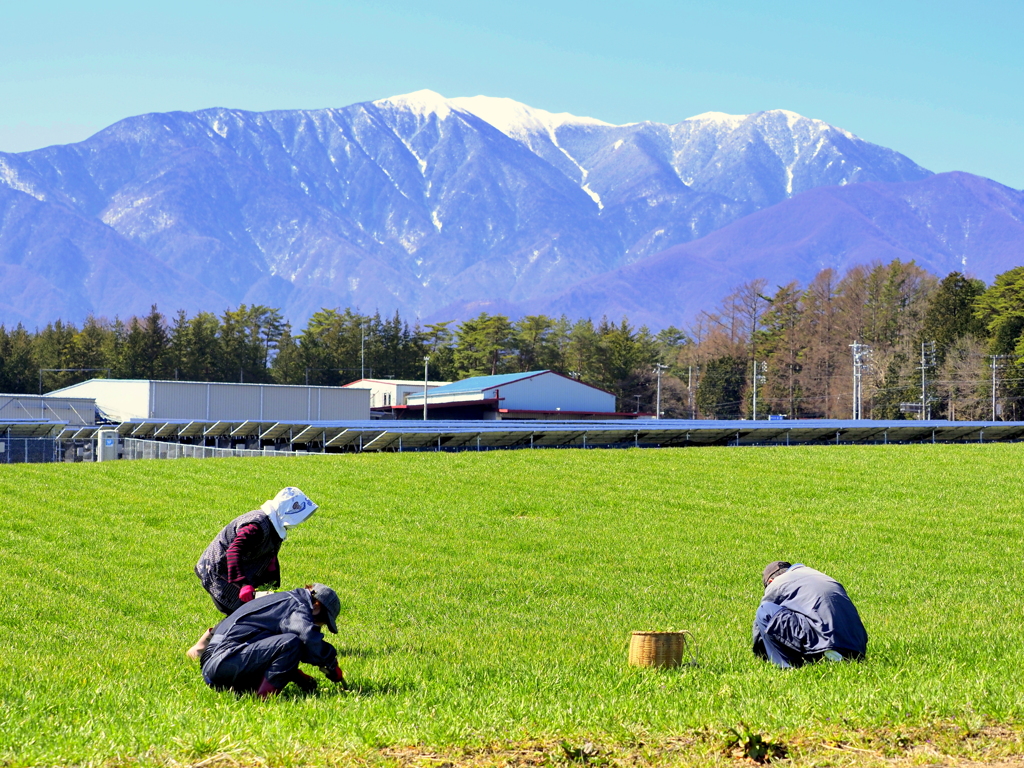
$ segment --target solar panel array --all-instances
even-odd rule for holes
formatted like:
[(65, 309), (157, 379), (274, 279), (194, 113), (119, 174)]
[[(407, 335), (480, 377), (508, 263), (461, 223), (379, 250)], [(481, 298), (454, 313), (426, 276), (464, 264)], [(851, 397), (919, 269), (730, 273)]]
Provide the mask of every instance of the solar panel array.
[[(68, 423), (43, 419), (18, 419), (16, 420), (0, 420), (0, 440), (4, 437), (54, 437), (61, 435), (69, 429)], [(77, 431), (78, 427), (70, 427), (69, 428)]]
[[(969, 442), (1016, 441), (1024, 438), (1024, 422), (877, 421), (857, 420), (730, 421), (696, 420), (567, 421), (341, 421), (328, 422), (151, 420), (138, 419), (120, 424), (116, 429), (124, 437), (170, 440), (220, 438), (239, 440), (280, 441), (314, 450), (337, 449), (360, 451), (448, 450), (481, 450), (498, 448), (672, 446), (852, 444), (862, 443)], [(72, 427), (64, 435), (70, 438)]]

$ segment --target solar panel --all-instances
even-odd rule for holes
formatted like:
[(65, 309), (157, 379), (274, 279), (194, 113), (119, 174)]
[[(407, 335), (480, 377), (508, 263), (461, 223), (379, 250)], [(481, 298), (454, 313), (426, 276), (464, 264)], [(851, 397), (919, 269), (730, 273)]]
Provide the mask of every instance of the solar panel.
[(205, 429), (207, 423), (198, 421), (191, 421), (182, 426), (178, 434), (182, 437), (192, 437), (201, 435)]
[(280, 423), (275, 423), (264, 430), (260, 435), (260, 440), (273, 440), (284, 436), (290, 433), (293, 428), (292, 424), (278, 422)]
[(153, 436), (157, 438), (172, 436), (178, 433), (178, 432), (182, 427), (181, 423), (169, 422), (163, 424), (155, 430)]
[(323, 440), (325, 428), (317, 425), (309, 425), (299, 430), (292, 438), (290, 442), (303, 444), (311, 442), (317, 442)]
[(326, 446), (331, 447), (341, 447), (350, 445), (358, 440), (360, 433), (356, 430), (346, 429), (342, 429), (333, 437), (328, 439)]
[(31, 419), (9, 419), (0, 422), (0, 435), (8, 435), (12, 437), (58, 437), (67, 427), (67, 422), (59, 422), (47, 420)]

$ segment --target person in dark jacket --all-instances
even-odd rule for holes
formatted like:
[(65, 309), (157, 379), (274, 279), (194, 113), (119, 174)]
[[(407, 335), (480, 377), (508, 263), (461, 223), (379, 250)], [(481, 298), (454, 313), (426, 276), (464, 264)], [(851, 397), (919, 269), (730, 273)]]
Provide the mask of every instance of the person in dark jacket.
[[(281, 571), (278, 559), (278, 553), (289, 529), (308, 519), (319, 507), (296, 487), (286, 487), (256, 510), (235, 518), (222, 529), (202, 554), (194, 570), (202, 585), (210, 595), (217, 609), (228, 616), (254, 598), (256, 588), (261, 586), (280, 587)], [(212, 634), (212, 627), (186, 652), (190, 658), (198, 659)]]
[(783, 668), (795, 667), (824, 658), (831, 660), (851, 659), (858, 660), (865, 658), (868, 637), (857, 610), (841, 584), (825, 574), (799, 563), (793, 564), (783, 561), (774, 561), (765, 568), (763, 574), (764, 596), (757, 610), (753, 626), (753, 653)]
[(333, 589), (321, 584), (313, 584), (304, 588), (263, 596), (248, 603), (220, 622), (214, 629), (212, 638), (201, 656), (201, 668), (204, 681), (215, 690), (231, 690), (238, 694), (253, 693), (262, 699), (278, 693), (291, 681), (307, 692), (317, 689), (316, 680), (299, 669), (300, 662), (319, 667), (328, 680), (345, 685), (344, 677), (339, 665), (335, 648), (323, 639), (321, 627), (325, 625), (336, 635), (340, 601)]

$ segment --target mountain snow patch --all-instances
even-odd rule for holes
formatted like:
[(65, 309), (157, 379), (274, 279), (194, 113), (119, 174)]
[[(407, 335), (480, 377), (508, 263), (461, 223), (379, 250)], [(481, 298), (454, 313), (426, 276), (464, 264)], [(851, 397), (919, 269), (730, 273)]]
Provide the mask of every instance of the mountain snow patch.
[(520, 140), (532, 133), (551, 134), (560, 127), (567, 124), (612, 127), (612, 124), (593, 118), (576, 116), (569, 113), (552, 113), (506, 98), (476, 96), (455, 98), (448, 101), (450, 105), (477, 116), (512, 138)]
[(434, 115), (443, 120), (450, 115), (451, 109), (448, 101), (441, 95), (429, 89), (424, 89), (412, 93), (385, 98), (373, 102), (374, 106), (381, 108), (391, 108), (410, 112), (420, 117), (426, 117)]

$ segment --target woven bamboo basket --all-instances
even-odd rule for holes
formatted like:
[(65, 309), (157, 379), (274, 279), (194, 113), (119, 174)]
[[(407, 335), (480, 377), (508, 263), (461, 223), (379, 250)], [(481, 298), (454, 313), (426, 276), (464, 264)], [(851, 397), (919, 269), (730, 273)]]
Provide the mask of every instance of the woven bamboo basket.
[(629, 649), (629, 662), (630, 666), (651, 667), (674, 667), (682, 665), (688, 643), (692, 642), (692, 634), (685, 630), (681, 631), (659, 632), (634, 631), (631, 637)]

